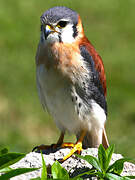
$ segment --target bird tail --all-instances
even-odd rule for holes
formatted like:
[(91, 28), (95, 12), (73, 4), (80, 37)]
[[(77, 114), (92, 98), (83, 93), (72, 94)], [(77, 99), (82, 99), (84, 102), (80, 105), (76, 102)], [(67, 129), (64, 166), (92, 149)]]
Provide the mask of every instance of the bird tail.
[[(93, 148), (97, 147), (101, 144), (103, 144), (103, 145), (106, 150), (109, 146), (109, 145), (105, 129), (104, 127), (102, 134), (102, 137), (100, 137), (101, 135), (96, 136), (93, 134), (90, 133), (92, 132), (87, 132), (82, 142), (83, 149), (89, 148)], [(78, 140), (79, 140), (80, 134), (80, 133), (76, 135), (77, 139)]]

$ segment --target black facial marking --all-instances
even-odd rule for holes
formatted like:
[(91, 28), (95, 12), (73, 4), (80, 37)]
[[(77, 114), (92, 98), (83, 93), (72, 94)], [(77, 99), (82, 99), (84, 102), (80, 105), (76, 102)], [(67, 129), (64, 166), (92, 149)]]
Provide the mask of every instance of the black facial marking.
[(60, 34), (58, 35), (59, 41), (61, 44), (62, 42), (61, 35)]
[(75, 38), (78, 34), (77, 28), (76, 25), (71, 26), (73, 27), (73, 37)]

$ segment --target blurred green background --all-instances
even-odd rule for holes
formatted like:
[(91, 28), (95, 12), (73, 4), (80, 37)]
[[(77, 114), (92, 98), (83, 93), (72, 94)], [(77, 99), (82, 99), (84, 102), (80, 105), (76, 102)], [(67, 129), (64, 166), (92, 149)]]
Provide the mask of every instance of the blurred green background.
[[(87, 36), (101, 56), (104, 62), (107, 78), (107, 82), (108, 92), (107, 96), (108, 106), (108, 112), (107, 133), (111, 144), (114, 143), (116, 147), (115, 151), (129, 157), (135, 157), (135, 0), (130, 0), (126, 1), (120, 0), (97, 0), (93, 1), (89, 0), (38, 0), (1, 0), (0, 3), (0, 146), (9, 146), (11, 151), (26, 152), (30, 152), (35, 145), (55, 143), (60, 133), (49, 115), (43, 111), (38, 98), (35, 77), (35, 54), (40, 35), (40, 17), (43, 12), (49, 8), (58, 5), (63, 5), (71, 8), (77, 11), (81, 16), (85, 30)], [(66, 135), (66, 140), (71, 140), (75, 141), (75, 137)]]

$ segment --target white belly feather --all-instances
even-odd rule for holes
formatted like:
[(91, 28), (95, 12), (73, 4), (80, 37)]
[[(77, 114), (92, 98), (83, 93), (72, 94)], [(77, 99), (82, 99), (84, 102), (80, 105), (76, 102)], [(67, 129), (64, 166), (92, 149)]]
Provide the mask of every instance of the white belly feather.
[[(66, 130), (71, 133), (76, 133), (78, 129), (79, 130), (83, 128), (88, 129), (86, 130), (90, 131), (94, 128), (95, 129), (101, 129), (105, 126), (104, 125), (106, 118), (106, 116), (103, 109), (93, 100), (92, 101), (92, 105), (91, 109), (87, 109), (87, 106), (83, 105), (79, 115), (78, 116), (76, 104), (72, 101), (72, 94), (73, 92), (71, 92), (72, 88), (71, 84), (64, 77), (62, 78), (59, 73), (56, 72), (52, 69), (47, 70), (44, 65), (45, 64), (42, 64), (37, 67), (37, 81), (38, 91), (41, 103), (42, 103), (44, 108), (46, 107), (47, 109), (54, 119), (56, 123), (57, 127), (63, 131)], [(75, 91), (73, 96), (77, 96), (76, 92)], [(81, 103), (81, 98), (79, 100)]]
[(57, 126), (62, 130), (68, 130), (69, 132), (73, 132), (80, 127), (80, 123), (79, 123), (77, 114), (75, 111), (75, 107), (72, 101), (71, 93), (71, 89), (70, 84), (66, 81), (65, 83), (65, 79), (62, 79), (60, 75), (50, 69), (50, 70), (45, 69), (45, 67), (43, 64), (37, 67), (37, 82), (40, 99), (43, 106), (47, 106), (47, 108), (50, 114), (51, 114), (55, 121)]

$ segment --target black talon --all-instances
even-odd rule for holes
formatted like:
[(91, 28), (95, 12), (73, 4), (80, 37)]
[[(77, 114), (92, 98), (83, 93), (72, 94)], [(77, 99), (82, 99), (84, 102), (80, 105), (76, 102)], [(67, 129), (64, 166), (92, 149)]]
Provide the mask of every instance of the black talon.
[(36, 150), (38, 150), (39, 146), (37, 146), (33, 148), (32, 151), (33, 152)]
[(50, 147), (50, 148), (54, 149), (53, 148), (55, 144), (51, 144)]
[(63, 163), (64, 161), (62, 158), (57, 160), (59, 163)]

